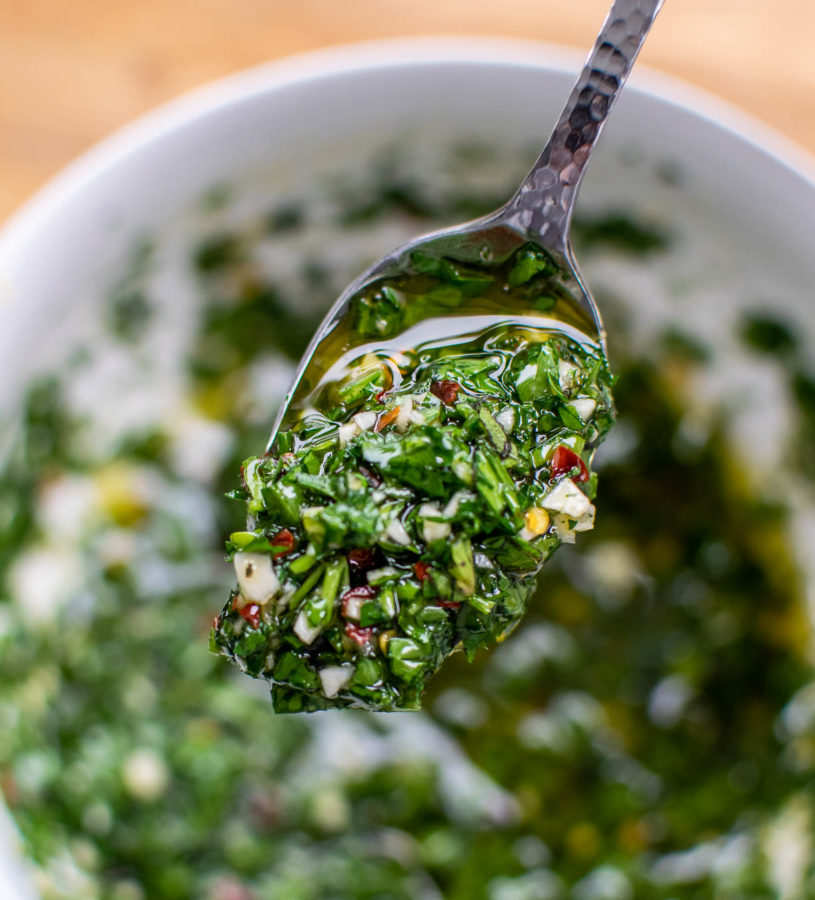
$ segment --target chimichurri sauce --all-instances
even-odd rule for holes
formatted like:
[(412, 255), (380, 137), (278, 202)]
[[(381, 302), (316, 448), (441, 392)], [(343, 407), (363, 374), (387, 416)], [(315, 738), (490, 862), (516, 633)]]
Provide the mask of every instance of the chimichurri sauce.
[(589, 325), (566, 292), (553, 259), (540, 250), (526, 245), (497, 265), (475, 267), (418, 253), (412, 257), (413, 272), (369, 286), (351, 301), (351, 327), (335, 329), (318, 348), (314, 383), (300, 384), (294, 407), (269, 453), (243, 463), (240, 496), (248, 503), (248, 530), (232, 534), (228, 545), (239, 582), (213, 626), (212, 643), (250, 675), (270, 680), (275, 711), (282, 713), (351, 706), (377, 710), (418, 709), (427, 683), (449, 654), (461, 649), (470, 660), (478, 649), (506, 638), (524, 615), (537, 571), (559, 545), (594, 527), (596, 478), (590, 470), (591, 454), (613, 423), (612, 380), (601, 346), (585, 338)]

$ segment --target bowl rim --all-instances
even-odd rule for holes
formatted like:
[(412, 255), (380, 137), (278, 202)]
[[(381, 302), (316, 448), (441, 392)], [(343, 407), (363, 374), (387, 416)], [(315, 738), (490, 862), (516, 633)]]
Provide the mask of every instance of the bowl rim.
[[(576, 48), (529, 39), (459, 35), (390, 38), (342, 44), (310, 50), (243, 69), (183, 93), (128, 122), (89, 147), (52, 176), (0, 226), (0, 260), (13, 258), (17, 249), (36, 237), (39, 228), (54, 212), (103, 172), (109, 171), (150, 144), (195, 121), (240, 102), (300, 83), (383, 68), (394, 69), (429, 65), (462, 64), (526, 68), (576, 75), (585, 58)], [(647, 66), (637, 66), (625, 90), (647, 95), (697, 116), (756, 149), (815, 189), (815, 155), (760, 119), (712, 93)]]

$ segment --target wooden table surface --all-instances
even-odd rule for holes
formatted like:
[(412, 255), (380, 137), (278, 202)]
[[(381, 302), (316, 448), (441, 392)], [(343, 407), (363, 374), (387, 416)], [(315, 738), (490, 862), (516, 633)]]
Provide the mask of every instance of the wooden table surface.
[[(0, 222), (74, 156), (125, 122), (188, 89), (248, 66), (300, 51), (366, 39), (425, 34), (484, 34), (542, 39), (588, 50), (608, 7), (609, 0), (329, 0), (299, 0), (295, 4), (271, 0), (0, 0)], [(815, 154), (815, 0), (667, 0), (641, 58), (643, 63), (716, 93), (760, 118)]]

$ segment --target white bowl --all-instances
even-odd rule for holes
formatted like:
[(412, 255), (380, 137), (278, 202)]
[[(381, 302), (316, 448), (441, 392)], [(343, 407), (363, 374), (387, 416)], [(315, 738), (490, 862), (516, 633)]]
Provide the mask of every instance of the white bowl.
[[(234, 175), (276, 166), (301, 169), (320, 157), (341, 161), (412, 123), (432, 137), (443, 131), (474, 133), (499, 143), (505, 135), (518, 135), (531, 143), (542, 143), (569, 89), (582, 57), (551, 46), (527, 42), (447, 38), (393, 41), (334, 49), (274, 63), (231, 77), (176, 101), (125, 128), (81, 157), (33, 198), (0, 232), (0, 358), (4, 359), (0, 409), (12, 404), (28, 372), (47, 352), (50, 325), (70, 317), (75, 299), (93, 293), (140, 233), (160, 227), (193, 204), (205, 189)], [(717, 303), (716, 283), (727, 283), (729, 297), (751, 297), (775, 290), (782, 308), (799, 316), (809, 337), (815, 336), (815, 310), (809, 298), (815, 275), (810, 244), (815, 228), (815, 164), (780, 137), (713, 98), (652, 73), (637, 71), (614, 113), (596, 155), (583, 196), (584, 205), (657, 208), (671, 195), (677, 217), (705, 251), (688, 265), (713, 281), (711, 291), (698, 291), (685, 311), (692, 320), (705, 304)], [(681, 190), (666, 194), (640, 178), (641, 169), (620, 160), (676, 161), (683, 173)], [(0, 834), (0, 897), (27, 896), (8, 850), (4, 862)], [(613, 279), (612, 260), (601, 274)]]
[[(348, 148), (402, 129), (407, 121), (437, 132), (441, 123), (448, 129), (479, 133), (488, 138), (511, 132), (542, 143), (581, 63), (580, 55), (544, 44), (507, 40), (441, 38), (376, 42), (307, 54), (245, 71), (187, 95), (129, 125), (79, 158), (30, 200), (0, 231), (0, 357), (13, 377), (0, 388), (0, 403), (14, 392), (42, 328), (43, 316), (67, 313), (73, 300), (97, 283), (102, 266), (126, 247), (132, 236), (165, 221), (211, 185), (237, 170), (259, 169), (277, 161), (291, 163), (319, 148), (339, 159)], [(652, 157), (680, 160), (696, 195), (710, 197), (711, 206), (728, 211), (740, 229), (750, 221), (755, 236), (782, 234), (792, 243), (791, 252), (805, 259), (815, 211), (811, 193), (815, 164), (781, 137), (715, 99), (662, 76), (638, 70), (608, 125), (598, 157), (612, 158), (615, 150), (640, 145)], [(592, 184), (602, 181), (603, 163), (592, 163)]]

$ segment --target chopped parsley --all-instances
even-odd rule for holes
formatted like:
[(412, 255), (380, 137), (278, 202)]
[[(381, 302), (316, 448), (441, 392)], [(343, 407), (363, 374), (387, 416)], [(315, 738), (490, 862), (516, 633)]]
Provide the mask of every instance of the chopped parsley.
[[(596, 480), (589, 467), (592, 452), (612, 424), (611, 377), (600, 347), (556, 330), (554, 321), (541, 316), (517, 325), (506, 312), (482, 332), (458, 334), (494, 306), (549, 310), (565, 301), (552, 258), (526, 245), (499, 266), (476, 267), (415, 252), (412, 273), (374, 285), (352, 300), (353, 331), (334, 339), (322, 358), (330, 360), (339, 340), (347, 348), (362, 340), (359, 357), (340, 371), (331, 366), (306, 400), (303, 414), (278, 436), (273, 452), (244, 462), (239, 496), (248, 504), (248, 529), (232, 534), (228, 544), (239, 582), (214, 624), (211, 646), (234, 660), (247, 674), (271, 681), (274, 708), (281, 713), (350, 706), (379, 710), (417, 709), (429, 680), (450, 653), (461, 649), (470, 660), (478, 649), (504, 639), (518, 624), (534, 588), (534, 574), (560, 544), (593, 527)], [(444, 314), (431, 321), (434, 337), (408, 349), (404, 341), (439, 306)], [(371, 341), (385, 341), (378, 352)]]

